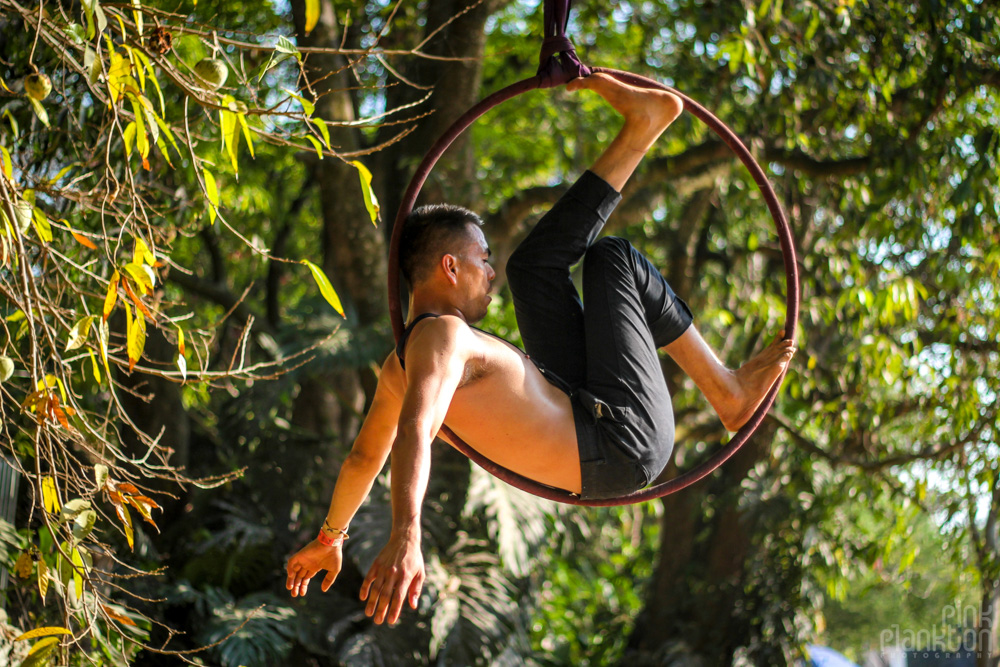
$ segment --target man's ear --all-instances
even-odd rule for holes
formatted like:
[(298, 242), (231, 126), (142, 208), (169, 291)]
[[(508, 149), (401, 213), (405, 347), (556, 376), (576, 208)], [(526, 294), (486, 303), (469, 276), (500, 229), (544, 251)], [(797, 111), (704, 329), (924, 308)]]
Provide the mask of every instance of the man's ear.
[(449, 253), (445, 253), (440, 260), (440, 268), (444, 273), (445, 277), (451, 285), (456, 285), (458, 281), (457, 275), (458, 267), (458, 261), (457, 257)]

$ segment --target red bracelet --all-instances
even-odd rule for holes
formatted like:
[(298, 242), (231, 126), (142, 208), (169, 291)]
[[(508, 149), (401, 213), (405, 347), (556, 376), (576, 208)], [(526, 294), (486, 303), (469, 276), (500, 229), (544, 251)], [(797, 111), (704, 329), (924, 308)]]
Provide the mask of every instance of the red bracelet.
[(345, 538), (343, 536), (331, 537), (327, 535), (321, 530), (320, 530), (317, 537), (317, 541), (324, 545), (329, 547), (342, 545)]

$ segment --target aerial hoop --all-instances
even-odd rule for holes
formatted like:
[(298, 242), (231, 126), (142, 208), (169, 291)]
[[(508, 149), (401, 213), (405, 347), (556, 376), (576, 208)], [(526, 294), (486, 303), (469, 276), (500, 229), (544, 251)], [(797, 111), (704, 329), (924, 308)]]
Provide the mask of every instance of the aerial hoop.
[[(457, 449), (494, 476), (522, 490), (547, 499), (575, 505), (596, 506), (613, 506), (636, 503), (668, 495), (700, 481), (729, 459), (745, 444), (760, 425), (774, 401), (783, 379), (782, 375), (746, 424), (717, 452), (696, 467), (668, 481), (620, 497), (599, 499), (583, 499), (577, 494), (544, 485), (509, 470), (484, 457), (445, 426), (440, 429)], [(397, 343), (403, 333), (404, 325), (400, 295), (399, 248), (402, 229), (431, 170), (448, 147), (477, 119), (495, 106), (530, 90), (564, 84), (573, 76), (569, 73), (555, 77), (540, 75), (515, 83), (485, 98), (460, 117), (433, 145), (418, 167), (405, 193), (395, 220), (389, 251), (388, 290), (391, 323)], [(603, 72), (633, 86), (666, 90), (677, 95), (684, 101), (685, 109), (703, 122), (724, 141), (750, 172), (760, 191), (775, 223), (782, 252), (786, 278), (786, 319), (784, 329), (784, 339), (794, 339), (799, 310), (799, 283), (796, 257), (788, 221), (764, 172), (746, 147), (731, 130), (708, 110), (684, 94), (649, 78), (613, 69), (592, 68), (592, 72)]]

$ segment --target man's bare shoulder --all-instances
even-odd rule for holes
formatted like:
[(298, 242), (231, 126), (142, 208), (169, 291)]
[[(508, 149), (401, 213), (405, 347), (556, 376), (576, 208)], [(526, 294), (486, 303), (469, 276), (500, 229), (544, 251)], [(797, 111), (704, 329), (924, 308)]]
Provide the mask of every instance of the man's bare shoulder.
[(466, 322), (459, 317), (451, 315), (444, 315), (433, 318), (429, 318), (418, 323), (412, 331), (407, 342), (405, 354), (406, 358), (413, 354), (437, 353), (443, 351), (447, 351), (454, 354), (460, 353), (473, 341), (472, 330)]
[[(457, 316), (443, 315), (433, 318), (429, 318), (420, 322), (416, 325), (408, 338), (404, 355), (407, 359), (412, 355), (432, 353), (445, 349), (454, 354), (460, 354), (472, 340), (472, 330), (466, 322)], [(400, 397), (405, 391), (405, 383), (406, 373), (401, 364), (395, 350), (387, 355), (381, 366), (379, 382), (386, 385), (386, 389)]]

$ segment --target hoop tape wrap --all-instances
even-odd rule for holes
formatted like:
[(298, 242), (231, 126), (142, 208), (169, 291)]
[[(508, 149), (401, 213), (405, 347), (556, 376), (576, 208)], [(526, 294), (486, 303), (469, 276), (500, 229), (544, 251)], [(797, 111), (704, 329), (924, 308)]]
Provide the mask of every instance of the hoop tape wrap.
[[(547, 499), (575, 505), (598, 506), (613, 506), (636, 503), (661, 497), (685, 488), (703, 479), (730, 458), (745, 444), (760, 425), (774, 401), (783, 379), (782, 375), (747, 422), (724, 447), (696, 467), (668, 481), (617, 498), (583, 499), (577, 494), (548, 486), (522, 476), (491, 461), (463, 441), (446, 426), (441, 429), (458, 450), (494, 476), (522, 490)], [(782, 252), (786, 279), (786, 317), (784, 329), (785, 339), (794, 339), (798, 320), (800, 291), (797, 264), (792, 235), (785, 215), (771, 186), (762, 169), (742, 142), (726, 125), (705, 108), (682, 93), (643, 76), (606, 68), (593, 68), (593, 72), (603, 72), (633, 86), (666, 90), (677, 95), (684, 101), (685, 110), (701, 120), (724, 141), (750, 172), (760, 191), (775, 223)], [(399, 340), (404, 330), (400, 292), (399, 247), (402, 229), (431, 170), (450, 144), (477, 119), (495, 106), (528, 91), (551, 85), (550, 81), (536, 76), (513, 84), (485, 98), (460, 117), (433, 145), (418, 167), (405, 193), (396, 217), (389, 250), (388, 291), (391, 321), (395, 338)]]

